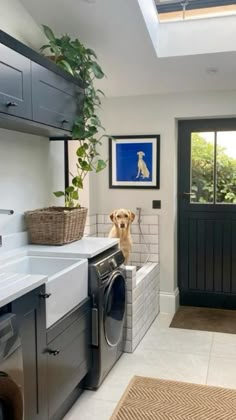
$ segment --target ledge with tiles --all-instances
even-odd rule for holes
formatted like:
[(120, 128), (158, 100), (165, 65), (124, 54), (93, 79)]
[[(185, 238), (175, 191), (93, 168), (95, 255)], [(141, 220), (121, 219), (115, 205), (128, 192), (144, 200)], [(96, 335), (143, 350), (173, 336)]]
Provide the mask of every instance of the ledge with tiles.
[(125, 341), (124, 346), (124, 351), (129, 353), (133, 352), (144, 336), (160, 311), (160, 272), (158, 263), (151, 263), (149, 262), (137, 271), (135, 266), (125, 266), (126, 274), (127, 302), (126, 303), (126, 319), (124, 329), (124, 337)]

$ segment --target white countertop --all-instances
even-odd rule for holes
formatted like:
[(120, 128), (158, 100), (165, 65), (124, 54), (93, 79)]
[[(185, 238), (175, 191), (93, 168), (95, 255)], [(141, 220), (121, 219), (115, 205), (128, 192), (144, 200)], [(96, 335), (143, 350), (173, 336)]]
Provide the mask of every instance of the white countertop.
[(88, 259), (98, 255), (103, 252), (119, 243), (119, 239), (115, 238), (104, 238), (90, 237), (86, 237), (80, 240), (66, 245), (58, 246), (31, 245), (28, 245), (27, 248), (31, 255), (48, 255), (57, 257), (58, 256), (62, 256), (84, 258)]
[[(89, 259), (103, 252), (119, 243), (119, 239), (113, 238), (106, 238), (86, 237), (78, 241), (66, 245), (60, 246), (28, 245), (6, 251), (0, 254), (0, 266), (10, 261), (14, 258), (27, 255), (36, 256), (34, 255), (56, 257), (79, 258)], [(48, 278), (46, 276), (36, 275), (17, 274), (3, 271), (5, 272), (0, 272), (0, 307), (1, 307), (20, 297), (47, 282)]]
[(0, 307), (2, 307), (13, 301), (43, 284), (47, 281), (47, 277), (40, 275), (31, 275), (19, 274), (7, 272), (8, 273), (2, 272), (4, 273), (0, 273)]

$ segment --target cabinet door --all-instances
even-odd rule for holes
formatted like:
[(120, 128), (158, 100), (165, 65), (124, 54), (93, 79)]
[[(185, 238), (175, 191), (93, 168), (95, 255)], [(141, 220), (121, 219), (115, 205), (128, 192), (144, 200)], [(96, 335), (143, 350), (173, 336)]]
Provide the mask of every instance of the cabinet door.
[(24, 376), (24, 420), (44, 420), (48, 419), (47, 407), (46, 372), (46, 358), (47, 356), (45, 352), (46, 346), (46, 332), (45, 309), (45, 303), (44, 299), (40, 297), (40, 292), (44, 294), (44, 286), (35, 290), (18, 299), (12, 303), (12, 312), (16, 314), (19, 325), (23, 352)]
[(48, 385), (49, 407), (49, 418), (52, 418), (63, 403), (88, 372), (91, 364), (90, 335), (91, 330), (90, 321), (90, 309), (84, 313), (53, 340), (48, 345)]
[(76, 85), (64, 79), (58, 75), (37, 64), (32, 62), (32, 90), (33, 112), (33, 120), (39, 122), (69, 131), (72, 129), (73, 122), (81, 107), (83, 96), (83, 90)]
[(0, 112), (11, 115), (28, 119), (32, 119), (31, 85), (31, 61), (27, 58), (12, 50), (4, 45), (0, 44)]

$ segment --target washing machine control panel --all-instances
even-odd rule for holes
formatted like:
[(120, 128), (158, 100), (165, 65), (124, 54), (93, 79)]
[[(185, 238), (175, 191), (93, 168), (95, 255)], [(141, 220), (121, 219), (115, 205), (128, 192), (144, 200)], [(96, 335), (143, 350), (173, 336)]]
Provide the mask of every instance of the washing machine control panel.
[(117, 251), (116, 253), (108, 257), (102, 261), (98, 264), (97, 265), (97, 271), (100, 277), (103, 277), (108, 275), (117, 268), (121, 265), (122, 265), (124, 261), (124, 257), (121, 251)]

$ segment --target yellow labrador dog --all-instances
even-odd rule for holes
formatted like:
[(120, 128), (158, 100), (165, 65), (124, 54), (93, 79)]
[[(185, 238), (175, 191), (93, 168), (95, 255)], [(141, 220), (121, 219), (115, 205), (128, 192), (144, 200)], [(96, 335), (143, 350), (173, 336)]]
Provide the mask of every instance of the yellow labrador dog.
[(130, 230), (130, 226), (132, 222), (133, 222), (135, 218), (135, 214), (130, 210), (121, 208), (113, 211), (110, 215), (110, 218), (113, 223), (113, 225), (109, 234), (109, 237), (114, 238), (120, 238), (120, 248), (124, 255), (125, 259), (125, 264), (127, 264), (132, 247), (132, 242)]

